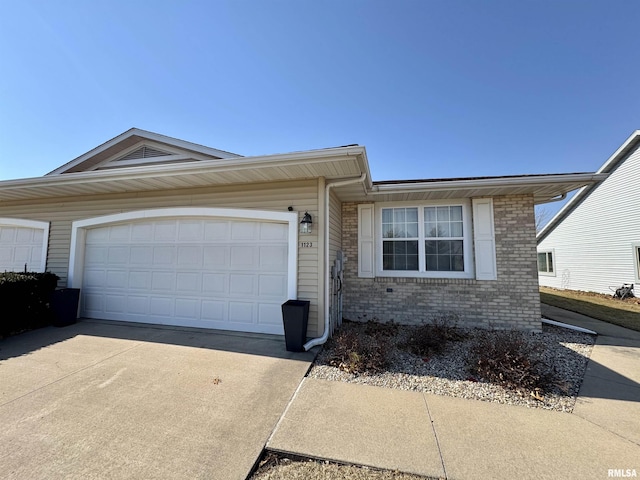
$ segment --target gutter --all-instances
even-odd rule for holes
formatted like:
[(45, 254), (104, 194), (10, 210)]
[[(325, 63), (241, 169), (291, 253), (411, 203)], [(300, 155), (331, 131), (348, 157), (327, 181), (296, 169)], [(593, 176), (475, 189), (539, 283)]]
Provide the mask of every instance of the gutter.
[(363, 173), (359, 178), (332, 183), (325, 186), (325, 225), (324, 238), (325, 278), (324, 305), (325, 303), (324, 316), (324, 331), (322, 336), (309, 340), (303, 347), (306, 352), (316, 346), (324, 344), (328, 340), (330, 332), (330, 314), (329, 310), (330, 300), (330, 284), (329, 286), (330, 274), (329, 243), (329, 216), (330, 190), (335, 187), (339, 187), (357, 183), (364, 183), (367, 177), (367, 173)]
[(522, 177), (478, 179), (444, 180), (440, 181), (382, 184), (374, 185), (370, 194), (405, 193), (422, 192), (426, 189), (431, 191), (456, 189), (463, 188), (473, 188), (478, 189), (511, 186), (524, 187), (558, 183), (577, 182), (595, 182), (605, 179), (606, 175), (590, 173), (579, 173), (575, 174), (569, 174), (549, 175)]

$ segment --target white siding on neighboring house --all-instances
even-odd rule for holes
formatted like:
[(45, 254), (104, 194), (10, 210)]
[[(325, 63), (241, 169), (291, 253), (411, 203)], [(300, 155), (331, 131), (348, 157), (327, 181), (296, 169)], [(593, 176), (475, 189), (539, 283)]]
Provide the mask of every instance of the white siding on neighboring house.
[(553, 252), (554, 274), (540, 274), (539, 279), (540, 285), (565, 289), (612, 293), (611, 289), (619, 287), (624, 283), (635, 283), (639, 282), (634, 250), (633, 246), (640, 244), (640, 150), (637, 146), (618, 166), (603, 183), (599, 185), (538, 244), (538, 252)]

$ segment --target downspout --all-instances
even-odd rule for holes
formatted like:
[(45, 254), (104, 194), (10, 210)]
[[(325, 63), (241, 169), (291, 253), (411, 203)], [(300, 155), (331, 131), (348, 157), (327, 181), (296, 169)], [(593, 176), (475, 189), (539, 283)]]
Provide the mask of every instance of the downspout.
[(329, 310), (330, 298), (330, 270), (329, 247), (329, 232), (330, 222), (329, 220), (330, 190), (335, 187), (339, 187), (357, 183), (363, 183), (368, 175), (364, 173), (358, 178), (327, 184), (325, 187), (325, 216), (324, 249), (325, 268), (324, 315), (324, 332), (322, 336), (312, 339), (305, 344), (303, 348), (306, 351), (316, 346), (324, 344), (328, 340), (330, 329), (330, 314)]

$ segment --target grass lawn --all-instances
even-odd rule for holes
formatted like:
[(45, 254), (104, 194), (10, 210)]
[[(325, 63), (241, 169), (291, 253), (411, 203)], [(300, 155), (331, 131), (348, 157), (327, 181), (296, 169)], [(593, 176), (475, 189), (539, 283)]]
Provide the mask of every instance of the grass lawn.
[(604, 321), (634, 330), (640, 331), (640, 298), (635, 298), (621, 300), (615, 299), (610, 295), (604, 295), (599, 293), (567, 290), (560, 290), (547, 287), (540, 287), (541, 302), (550, 305), (579, 313)]

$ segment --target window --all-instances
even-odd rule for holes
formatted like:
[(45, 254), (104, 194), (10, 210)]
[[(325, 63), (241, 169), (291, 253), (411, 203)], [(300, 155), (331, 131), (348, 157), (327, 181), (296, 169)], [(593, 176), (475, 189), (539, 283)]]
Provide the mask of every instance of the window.
[(554, 274), (554, 260), (552, 251), (545, 252), (538, 252), (538, 272), (542, 274), (546, 274), (550, 275)]
[(471, 256), (469, 250), (471, 242), (467, 236), (471, 233), (471, 229), (466, 223), (469, 217), (468, 206), (444, 204), (381, 207), (379, 215), (381, 228), (379, 234), (381, 238), (381, 257), (381, 263), (378, 269), (380, 275), (467, 278), (471, 275)]
[(634, 245), (633, 243), (634, 259), (635, 266), (636, 282), (640, 284), (640, 244), (636, 243)]

